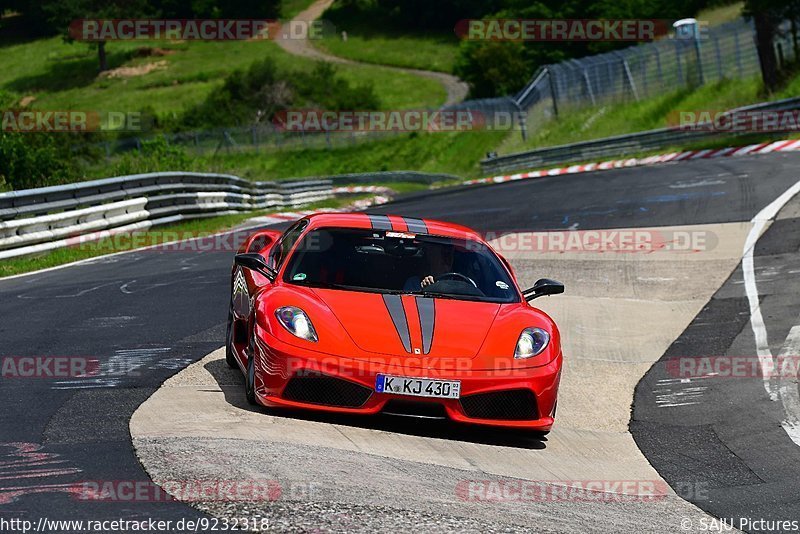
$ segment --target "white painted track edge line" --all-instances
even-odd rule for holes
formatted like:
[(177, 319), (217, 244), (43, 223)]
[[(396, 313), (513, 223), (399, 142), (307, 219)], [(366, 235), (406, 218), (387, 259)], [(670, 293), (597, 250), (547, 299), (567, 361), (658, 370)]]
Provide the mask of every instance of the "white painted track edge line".
[(766, 327), (760, 307), (759, 295), (754, 270), (754, 260), (753, 255), (756, 244), (765, 229), (785, 204), (800, 192), (800, 181), (798, 181), (781, 195), (759, 212), (752, 220), (753, 226), (748, 234), (744, 247), (742, 264), (745, 289), (750, 311), (750, 322), (754, 335), (757, 353), (762, 370), (763, 380), (765, 389), (771, 400), (777, 401), (777, 392), (771, 386), (770, 377), (773, 358), (768, 342)]

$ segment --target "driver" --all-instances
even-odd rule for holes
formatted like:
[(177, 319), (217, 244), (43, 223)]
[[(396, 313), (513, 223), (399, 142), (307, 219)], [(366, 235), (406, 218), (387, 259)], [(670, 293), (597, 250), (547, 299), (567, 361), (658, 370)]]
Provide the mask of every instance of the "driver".
[(451, 245), (438, 245), (429, 247), (426, 254), (429, 260), (429, 273), (435, 273), (424, 276), (420, 282), (421, 289), (435, 283), (435, 275), (447, 273), (453, 271), (454, 259), (454, 247)]

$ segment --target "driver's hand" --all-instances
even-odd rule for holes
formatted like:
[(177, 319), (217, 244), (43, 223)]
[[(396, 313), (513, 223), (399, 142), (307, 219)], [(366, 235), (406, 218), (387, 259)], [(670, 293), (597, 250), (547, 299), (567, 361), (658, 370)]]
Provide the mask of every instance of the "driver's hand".
[(434, 277), (432, 275), (428, 275), (422, 279), (421, 284), (420, 284), (422, 288), (427, 287), (425, 286), (431, 285), (435, 283)]

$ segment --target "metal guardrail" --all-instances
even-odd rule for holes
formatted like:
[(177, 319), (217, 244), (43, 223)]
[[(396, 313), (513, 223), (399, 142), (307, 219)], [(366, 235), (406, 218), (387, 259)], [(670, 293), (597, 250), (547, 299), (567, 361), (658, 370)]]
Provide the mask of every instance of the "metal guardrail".
[(165, 172), (111, 178), (65, 185), (0, 193), (0, 260), (44, 252), (84, 241), (103, 238), (114, 232), (128, 232), (183, 220), (274, 208), (289, 208), (333, 197), (332, 181), (328, 179), (272, 182), (251, 182), (232, 175), (174, 172)]
[[(598, 158), (627, 155), (705, 140), (736, 135), (745, 135), (751, 132), (735, 132), (696, 130), (685, 130), (677, 128), (662, 128), (658, 129), (539, 149), (486, 159), (480, 161), (482, 171), (488, 174), (495, 174), (573, 162), (588, 161)], [(730, 110), (728, 114), (752, 111), (778, 111), (795, 110), (800, 108), (800, 96), (772, 102), (759, 103)]]

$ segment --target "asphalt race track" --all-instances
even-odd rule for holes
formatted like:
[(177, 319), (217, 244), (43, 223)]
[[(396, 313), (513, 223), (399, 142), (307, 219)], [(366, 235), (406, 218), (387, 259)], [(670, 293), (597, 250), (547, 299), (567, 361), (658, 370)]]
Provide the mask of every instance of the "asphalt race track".
[[(701, 400), (664, 409), (658, 407), (667, 359), (678, 356), (757, 355), (740, 258), (752, 218), (800, 180), (800, 154), (774, 154), (562, 176), (419, 195), (379, 208), (378, 212), (443, 219), (497, 234), (548, 230), (673, 227), (705, 228), (719, 239), (707, 259), (670, 278), (691, 261), (669, 256), (662, 263), (620, 260), (546, 257), (540, 270), (531, 258), (514, 265), (526, 283), (559, 270), (566, 259), (567, 295), (541, 305), (558, 320), (574, 352), (591, 350), (584, 330), (587, 322), (615, 313), (642, 324), (639, 342), (616, 335), (603, 338), (605, 345), (622, 344), (633, 354), (646, 350), (646, 359), (576, 362), (566, 394), (572, 405), (560, 405), (556, 429), (541, 443), (483, 432), (389, 419), (369, 423), (268, 415), (243, 408), (240, 377), (223, 374), (212, 355), (188, 377), (192, 392), (205, 392), (232, 418), (213, 442), (200, 440), (187, 427), (179, 440), (136, 436), (139, 455), (162, 459), (158, 465), (138, 458), (131, 437), (131, 417), (144, 402), (170, 392), (160, 387), (170, 376), (213, 353), (224, 341), (232, 250), (143, 250), (37, 274), (0, 280), (0, 357), (86, 357), (101, 361), (96, 377), (71, 380), (7, 378), (0, 379), (0, 518), (119, 519), (177, 520), (207, 516), (190, 505), (176, 502), (81, 501), (69, 489), (81, 481), (148, 481), (156, 468), (164, 479), (185, 475), (178, 467), (192, 463), (197, 477), (217, 465), (244, 478), (258, 472), (254, 456), (279, 464), (289, 458), (306, 460), (269, 471), (272, 478), (291, 477), (296, 470), (314, 472), (323, 488), (321, 498), (272, 504), (270, 523), (280, 528), (399, 528), (411, 521), (430, 530), (477, 529), (561, 531), (636, 529), (636, 518), (622, 518), (641, 509), (622, 505), (564, 503), (498, 508), (457, 502), (453, 488), (466, 479), (525, 475), (528, 480), (579, 479), (599, 458), (613, 464), (615, 453), (632, 460), (638, 477), (663, 476), (675, 492), (664, 506), (651, 508), (657, 531), (678, 531), (677, 514), (705, 517), (693, 504), (715, 516), (790, 519), (800, 517), (798, 446), (792, 440), (792, 399), (797, 397), (797, 376), (765, 385), (763, 379), (704, 379)], [(797, 354), (800, 318), (797, 300), (799, 215), (796, 201), (787, 205), (754, 248), (754, 271), (771, 353)], [(247, 508), (218, 505), (201, 507), (214, 513), (248, 514)], [(306, 444), (291, 441), (296, 427), (316, 433)], [(283, 442), (244, 422), (267, 421)], [(372, 479), (385, 482), (369, 509)], [(415, 510), (414, 494), (432, 503), (431, 510)], [(238, 446), (269, 439), (272, 446), (254, 450)], [(402, 456), (406, 444), (430, 457)], [(203, 459), (192, 453), (194, 446), (219, 456)], [(619, 382), (614, 381), (614, 364), (626, 364)], [(191, 426), (193, 413), (180, 412), (182, 422)], [(585, 524), (595, 511), (602, 524)], [(527, 461), (509, 463), (518, 450)], [(365, 441), (351, 446), (343, 442), (356, 436)], [(436, 515), (437, 498), (448, 512)], [(603, 308), (606, 297), (618, 297), (609, 308)], [(623, 452), (603, 448), (613, 441)], [(203, 368), (214, 381), (198, 375)], [(609, 395), (608, 417), (602, 416)]]

